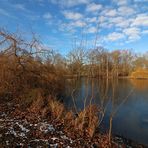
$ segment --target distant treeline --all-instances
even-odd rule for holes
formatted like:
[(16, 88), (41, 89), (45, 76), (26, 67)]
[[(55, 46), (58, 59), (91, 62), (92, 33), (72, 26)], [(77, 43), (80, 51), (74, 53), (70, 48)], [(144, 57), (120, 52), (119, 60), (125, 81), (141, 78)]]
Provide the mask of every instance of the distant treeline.
[[(70, 51), (65, 58), (60, 54), (42, 45), (37, 38), (33, 34), (32, 40), (28, 41), (18, 34), (11, 34), (6, 31), (1, 29), (0, 32), (0, 97), (6, 96), (10, 97), (19, 97), (29, 92), (31, 97), (35, 91), (39, 92), (43, 95), (53, 94), (55, 96), (62, 92), (62, 89), (64, 89), (64, 80), (65, 76), (87, 76), (94, 77), (98, 76), (103, 77), (116, 77), (123, 76), (142, 77), (147, 77), (148, 61), (148, 52), (142, 55), (138, 55), (134, 53), (130, 50), (115, 50), (110, 52), (106, 49), (102, 47), (97, 47), (94, 49), (86, 50), (79, 47)], [(138, 71), (138, 76), (133, 72)]]

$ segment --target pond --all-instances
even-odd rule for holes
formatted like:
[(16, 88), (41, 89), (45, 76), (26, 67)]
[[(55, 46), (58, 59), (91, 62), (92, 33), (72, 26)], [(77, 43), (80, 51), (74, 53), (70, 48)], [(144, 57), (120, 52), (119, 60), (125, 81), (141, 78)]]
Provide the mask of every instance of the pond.
[(113, 118), (113, 122), (112, 133), (116, 135), (119, 135), (124, 137), (135, 141), (142, 144), (148, 144), (148, 80), (140, 79), (119, 79), (109, 80), (98, 78), (91, 78), (93, 79), (86, 78), (82, 78), (80, 79), (69, 79), (69, 84), (66, 90), (67, 97), (64, 100), (65, 105), (70, 109), (75, 109), (73, 110), (81, 111), (84, 107), (84, 101), (86, 105), (86, 106), (90, 104), (95, 104), (99, 107), (101, 106), (105, 108), (106, 110), (104, 118), (102, 122), (102, 124), (103, 128), (107, 130), (109, 126), (109, 120), (112, 113), (114, 114)]

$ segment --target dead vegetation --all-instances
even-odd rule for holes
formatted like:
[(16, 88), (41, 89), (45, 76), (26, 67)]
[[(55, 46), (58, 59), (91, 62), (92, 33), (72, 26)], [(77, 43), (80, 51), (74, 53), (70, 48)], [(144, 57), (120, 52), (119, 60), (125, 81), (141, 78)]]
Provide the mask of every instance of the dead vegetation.
[[(12, 34), (9, 34), (5, 31), (0, 30), (0, 35), (1, 39), (0, 43), (1, 47), (0, 58), (0, 99), (3, 100), (7, 99), (11, 100), (14, 99), (21, 102), (26, 102), (28, 105), (32, 103), (32, 101), (36, 99), (39, 94), (43, 97), (45, 97), (49, 95), (49, 94), (54, 96), (58, 95), (63, 91), (64, 87), (64, 82), (63, 78), (62, 73), (57, 72), (57, 70), (55, 66), (54, 66), (51, 58), (44, 59), (45, 55), (48, 55), (49, 58), (54, 53), (51, 50), (47, 51), (46, 48), (41, 48), (41, 46), (35, 37), (29, 42), (24, 41), (21, 37), (16, 36)], [(42, 61), (41, 57), (44, 52), (44, 56)]]

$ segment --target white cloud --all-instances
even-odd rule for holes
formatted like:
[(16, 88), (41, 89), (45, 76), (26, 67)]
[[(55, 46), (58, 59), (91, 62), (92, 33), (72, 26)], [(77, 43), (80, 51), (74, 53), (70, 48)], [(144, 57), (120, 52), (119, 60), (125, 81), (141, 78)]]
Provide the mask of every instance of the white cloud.
[(116, 32), (112, 32), (114, 33), (110, 33), (106, 38), (106, 40), (112, 41), (116, 41), (120, 39), (124, 38), (124, 34)]
[(125, 5), (129, 2), (126, 0), (114, 0), (112, 1), (118, 5)]
[(148, 15), (146, 14), (141, 14), (137, 15), (137, 16), (134, 20), (131, 26), (148, 26)]
[(140, 34), (140, 29), (135, 27), (131, 27), (133, 28), (127, 28), (122, 31), (127, 35), (135, 35)]
[(121, 15), (126, 16), (131, 15), (135, 13), (135, 10), (133, 8), (126, 6), (122, 6), (118, 8), (118, 14)]
[(17, 18), (5, 10), (0, 8), (0, 14), (11, 18), (15, 18), (15, 19)]
[(22, 4), (15, 4), (14, 7), (21, 10), (26, 11), (26, 9), (24, 5)]
[(130, 19), (123, 18), (125, 17), (118, 17), (120, 16), (117, 17), (109, 18), (109, 22), (113, 24), (115, 25), (113, 26), (122, 27), (120, 28), (125, 28), (129, 26), (132, 20), (133, 19), (128, 18)]
[(63, 7), (72, 7), (83, 4), (87, 4), (91, 1), (89, 0), (48, 0), (54, 4), (57, 4)]
[(43, 16), (44, 19), (51, 19), (52, 17), (52, 15), (48, 12), (49, 13), (45, 13)]
[(126, 21), (127, 20), (120, 22), (115, 25), (118, 27), (125, 28), (129, 26), (129, 21), (128, 20)]
[(88, 28), (86, 32), (89, 33), (96, 33), (97, 32), (97, 28), (93, 26), (89, 27), (91, 28)]
[(21, 4), (17, 3), (19, 4), (14, 4), (11, 6), (15, 9), (21, 10), (22, 11), (26, 13), (32, 13), (32, 11), (26, 8), (24, 4)]
[(80, 28), (86, 26), (86, 23), (84, 21), (80, 20), (75, 20), (77, 21), (73, 21), (69, 23), (60, 23), (59, 25), (59, 29), (62, 31), (69, 30), (67, 31), (75, 32), (76, 30), (76, 28)]
[(103, 15), (113, 17), (117, 15), (117, 13), (116, 9), (107, 9), (102, 12)]
[(136, 2), (148, 2), (148, 0), (133, 0)]
[(132, 35), (128, 37), (129, 42), (131, 42), (139, 40), (141, 38), (140, 35), (136, 34), (134, 35)]
[(105, 22), (108, 18), (102, 15), (99, 17), (99, 22), (101, 23)]
[(0, 14), (7, 16), (11, 16), (10, 15), (6, 10), (0, 8)]
[(78, 20), (69, 24), (72, 26), (75, 27), (82, 27), (86, 26), (86, 23), (80, 20)]
[(63, 11), (63, 16), (64, 14), (65, 18), (73, 20), (77, 20), (82, 18), (83, 16), (81, 13), (68, 11)]
[(148, 30), (144, 30), (143, 29), (142, 34), (148, 34)]
[(117, 12), (114, 8), (113, 10), (109, 10), (106, 15), (109, 16), (116, 16), (117, 14)]
[(102, 7), (102, 5), (94, 3), (91, 3), (87, 5), (86, 10), (88, 12), (94, 12), (99, 11)]
[(131, 28), (127, 28), (122, 31), (128, 36), (128, 42), (136, 41), (136, 40), (140, 39), (140, 33), (141, 33), (139, 28), (133, 27)]
[(86, 18), (86, 21), (89, 23), (93, 23), (97, 22), (97, 17), (93, 17), (91, 18)]

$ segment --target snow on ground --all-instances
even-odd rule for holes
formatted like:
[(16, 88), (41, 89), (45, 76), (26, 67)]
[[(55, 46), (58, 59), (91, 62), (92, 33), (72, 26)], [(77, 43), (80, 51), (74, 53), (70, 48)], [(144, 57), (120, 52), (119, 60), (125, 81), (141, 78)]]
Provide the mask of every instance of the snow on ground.
[(31, 123), (24, 119), (23, 120), (21, 119), (10, 118), (7, 114), (3, 113), (4, 114), (0, 114), (0, 147), (3, 146), (8, 146), (12, 147), (17, 146), (26, 146), (31, 148), (32, 147), (45, 146), (49, 146), (52, 148), (56, 148), (62, 145), (63, 145), (67, 148), (72, 148), (69, 145), (73, 143), (73, 140), (65, 135), (63, 132), (64, 131), (57, 131), (52, 124), (50, 124), (46, 121), (38, 121), (35, 123)]

